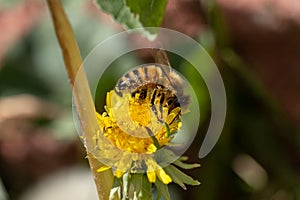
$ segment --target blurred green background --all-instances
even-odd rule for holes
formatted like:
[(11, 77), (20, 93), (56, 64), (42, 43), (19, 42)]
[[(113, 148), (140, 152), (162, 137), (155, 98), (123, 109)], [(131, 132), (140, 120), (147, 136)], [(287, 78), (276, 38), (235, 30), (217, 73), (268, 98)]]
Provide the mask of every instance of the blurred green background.
[[(208, 156), (200, 160), (198, 154), (210, 117), (210, 104), (205, 85), (200, 77), (182, 60), (174, 55), (169, 54), (172, 65), (184, 74), (197, 92), (201, 111), (200, 127), (196, 138), (185, 154), (189, 157), (189, 161), (201, 163), (203, 167), (185, 172), (200, 180), (202, 184), (196, 187), (188, 187), (187, 191), (183, 191), (179, 186), (170, 184), (170, 192), (173, 200), (188, 199), (264, 199), (285, 200), (300, 199), (300, 78), (300, 55), (300, 2), (283, 0), (241, 1), (236, 2), (232, 0), (204, 1), (189, 0), (183, 1), (170, 0), (162, 26), (183, 32), (201, 43), (216, 62), (222, 75), (227, 92), (228, 108), (224, 130), (216, 146)], [(36, 0), (12, 1), (0, 0), (0, 193), (0, 199), (40, 200), (57, 199), (70, 199), (74, 200), (97, 199), (95, 187), (85, 157), (85, 152), (74, 127), (71, 107), (72, 97), (59, 46), (55, 36), (52, 23), (45, 2)], [(64, 5), (75, 32), (83, 59), (99, 43), (110, 36), (123, 30), (121, 26), (116, 23), (106, 14), (98, 10), (91, 1), (64, 1)], [(113, 65), (135, 66), (153, 59), (150, 54), (138, 52), (115, 61)], [(119, 77), (107, 70), (102, 81), (107, 89), (111, 89)], [(100, 111), (103, 107), (106, 90), (102, 90), (96, 97), (96, 106)], [(137, 42), (134, 37), (129, 41), (119, 41), (121, 45), (128, 45), (132, 42)]]

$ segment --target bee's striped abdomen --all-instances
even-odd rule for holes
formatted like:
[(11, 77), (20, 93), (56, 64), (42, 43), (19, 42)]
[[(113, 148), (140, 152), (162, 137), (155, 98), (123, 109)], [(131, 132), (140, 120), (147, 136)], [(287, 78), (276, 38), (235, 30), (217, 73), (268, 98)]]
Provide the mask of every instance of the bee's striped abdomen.
[(142, 85), (149, 83), (157, 83), (160, 78), (161, 80), (162, 76), (162, 71), (160, 67), (153, 65), (147, 65), (149, 66), (145, 66), (133, 69), (133, 70), (128, 72), (123, 76), (121, 78), (118, 82), (115, 88), (115, 92), (120, 96), (122, 97), (122, 93), (134, 90), (135, 89)]
[[(189, 101), (189, 97), (183, 94), (182, 86), (184, 81), (178, 74), (162, 65), (148, 65), (136, 68), (126, 73), (118, 82), (114, 90), (121, 98), (124, 93), (129, 93), (133, 98), (139, 92), (139, 99), (144, 100), (148, 99), (150, 105), (159, 104), (164, 107), (168, 107), (168, 114), (177, 107), (183, 106), (183, 108), (187, 107)], [(179, 99), (181, 101), (179, 104)]]

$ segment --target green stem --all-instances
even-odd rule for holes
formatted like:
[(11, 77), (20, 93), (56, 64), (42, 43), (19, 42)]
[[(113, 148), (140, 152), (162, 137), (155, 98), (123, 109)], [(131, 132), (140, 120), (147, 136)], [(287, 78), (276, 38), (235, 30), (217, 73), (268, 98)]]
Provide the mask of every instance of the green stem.
[(62, 51), (66, 69), (71, 87), (73, 90), (74, 100), (81, 124), (82, 134), (86, 141), (87, 155), (97, 188), (99, 199), (104, 200), (108, 200), (114, 177), (111, 169), (100, 173), (96, 170), (103, 166), (88, 150), (93, 148), (95, 141), (93, 140), (93, 136), (99, 129), (95, 113), (96, 112), (88, 83), (84, 70), (80, 67), (82, 64), (82, 60), (74, 34), (70, 23), (66, 15), (60, 0), (47, 0), (50, 12), (52, 16), (54, 26), (57, 38), (59, 42)]

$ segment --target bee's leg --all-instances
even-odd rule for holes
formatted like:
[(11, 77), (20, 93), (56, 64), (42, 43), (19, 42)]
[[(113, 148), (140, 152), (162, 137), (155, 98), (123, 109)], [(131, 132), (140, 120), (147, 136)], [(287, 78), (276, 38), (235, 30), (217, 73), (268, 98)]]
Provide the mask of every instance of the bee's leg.
[(160, 107), (159, 106), (160, 110), (160, 121), (163, 122), (162, 118), (163, 120), (163, 106), (161, 105), (159, 105)]
[(165, 95), (166, 94), (162, 93), (160, 99), (159, 110), (160, 108), (160, 116), (161, 114), (160, 118), (162, 122), (163, 116), (163, 104), (165, 100)]
[[(163, 108), (162, 106), (165, 99), (165, 94), (163, 93), (158, 92), (157, 94), (158, 89), (154, 89), (154, 91), (151, 97), (151, 103), (152, 107), (151, 105), (152, 110), (156, 116), (158, 121), (161, 123), (165, 122), (161, 119), (163, 119)], [(155, 101), (155, 99), (159, 99), (159, 105), (158, 103), (159, 107), (160, 116), (159, 118), (158, 111), (156, 105), (157, 105)]]
[[(157, 118), (157, 120), (161, 123), (163, 123), (162, 117), (161, 118), (158, 116), (158, 112), (156, 106), (157, 105), (152, 105), (151, 108)], [(162, 106), (160, 106), (160, 111), (162, 116), (162, 114)]]
[(180, 118), (181, 110), (180, 110), (172, 120), (169, 124), (171, 124), (176, 120), (179, 118)]

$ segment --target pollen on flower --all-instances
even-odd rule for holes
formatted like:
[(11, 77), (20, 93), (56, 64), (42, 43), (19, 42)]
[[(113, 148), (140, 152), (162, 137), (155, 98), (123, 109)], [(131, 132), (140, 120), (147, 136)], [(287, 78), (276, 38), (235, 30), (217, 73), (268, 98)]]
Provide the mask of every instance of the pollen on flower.
[(147, 102), (143, 101), (138, 101), (137, 97), (133, 98), (132, 97), (129, 103), (129, 114), (132, 120), (141, 126), (148, 126), (151, 121), (151, 117), (150, 112), (149, 105)]
[[(151, 108), (147, 102), (141, 103), (143, 102), (137, 102), (135, 98), (128, 98), (129, 106), (123, 105), (127, 103), (126, 102), (112, 91), (107, 94), (107, 101), (117, 101), (119, 102), (114, 104), (117, 105), (118, 113), (113, 113), (114, 108), (113, 108), (111, 103), (107, 102), (107, 107), (106, 105), (107, 112), (105, 112), (101, 115), (97, 113), (97, 119), (105, 137), (106, 137), (115, 145), (120, 149), (133, 153), (154, 153), (157, 149), (152, 138), (148, 134), (146, 131), (145, 126), (149, 125), (152, 130), (159, 130), (155, 132), (153, 131), (153, 134), (159, 143), (160, 146), (164, 146), (168, 144), (172, 138), (170, 137), (166, 137), (166, 131), (165, 127), (161, 123), (157, 122), (157, 116), (151, 116), (155, 114), (152, 114)], [(177, 122), (175, 123), (170, 123), (172, 130), (179, 130), (179, 123)], [(171, 122), (175, 116), (173, 110), (168, 117), (166, 115), (166, 119)], [(138, 132), (133, 134), (128, 129), (132, 129), (131, 131), (135, 131)], [(174, 109), (176, 113), (177, 109)]]
[(148, 146), (147, 150), (148, 152), (152, 152), (152, 153), (156, 151), (157, 149), (157, 147), (153, 144), (152, 144)]
[[(156, 182), (156, 175), (165, 185), (172, 181), (170, 177), (156, 162), (153, 158), (153, 154), (161, 147), (169, 145), (173, 136), (167, 134), (168, 130), (171, 132), (178, 131), (181, 125), (181, 120), (174, 120), (180, 114), (180, 107), (173, 109), (170, 113), (166, 107), (161, 109), (161, 113), (159, 113), (165, 123), (167, 123), (168, 129), (166, 128), (165, 124), (158, 120), (158, 114), (153, 112), (152, 106), (148, 101), (139, 99), (137, 94), (134, 98), (129, 94), (125, 94), (121, 97), (112, 90), (107, 93), (105, 112), (101, 114), (97, 113), (98, 122), (104, 136), (110, 143), (109, 145), (105, 145), (102, 155), (105, 155), (106, 159), (111, 159), (111, 165), (115, 170), (115, 176), (119, 178), (127, 171), (134, 172), (145, 165), (145, 169), (149, 182)], [(152, 136), (147, 132), (146, 128), (152, 132)], [(99, 142), (99, 146), (101, 146), (100, 141)]]
[(147, 172), (147, 176), (149, 180), (149, 182), (155, 182), (156, 180), (156, 175), (164, 184), (168, 184), (173, 181), (172, 180), (171, 177), (167, 174), (166, 173), (153, 159), (150, 159), (146, 161), (146, 163), (148, 168)]
[(172, 182), (172, 181), (171, 177), (167, 174), (166, 173), (161, 167), (160, 169), (156, 171), (156, 173), (159, 178), (164, 184), (168, 184)]

